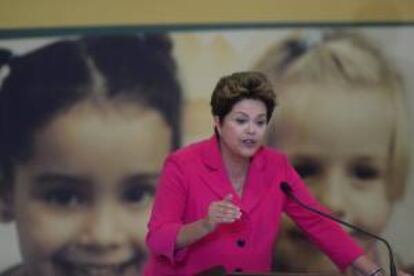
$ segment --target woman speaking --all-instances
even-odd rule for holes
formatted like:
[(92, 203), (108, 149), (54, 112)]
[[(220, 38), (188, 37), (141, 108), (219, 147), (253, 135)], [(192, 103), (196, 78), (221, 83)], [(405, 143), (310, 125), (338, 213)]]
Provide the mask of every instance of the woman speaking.
[(272, 249), (277, 238), (282, 212), (291, 217), (311, 241), (329, 256), (342, 272), (352, 267), (363, 275), (377, 276), (383, 273), (382, 269), (368, 259), (361, 248), (353, 241), (343, 229), (334, 222), (304, 209), (284, 194), (281, 190), (281, 183), (288, 183), (296, 197), (311, 207), (326, 211), (314, 198), (288, 161), (285, 154), (262, 145), (262, 140), (276, 104), (276, 98), (271, 85), (262, 73), (254, 72), (240, 72), (221, 78), (213, 92), (211, 99), (212, 114), (214, 119), (214, 133), (211, 138), (188, 146), (171, 154), (165, 162), (158, 185), (146, 241), (151, 253), (145, 271), (145, 275), (192, 275), (215, 266), (224, 266), (227, 271), (246, 272), (267, 272), (271, 269)]

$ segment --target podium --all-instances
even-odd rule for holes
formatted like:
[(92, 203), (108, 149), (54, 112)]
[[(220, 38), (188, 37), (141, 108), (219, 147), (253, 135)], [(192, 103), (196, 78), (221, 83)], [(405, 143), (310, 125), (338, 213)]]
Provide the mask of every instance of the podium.
[(196, 274), (196, 276), (335, 276), (344, 275), (339, 272), (319, 272), (321, 273), (315, 272), (309, 273), (305, 272), (301, 273), (275, 272), (262, 272), (264, 273), (256, 272), (227, 272), (223, 266), (217, 266), (209, 269)]

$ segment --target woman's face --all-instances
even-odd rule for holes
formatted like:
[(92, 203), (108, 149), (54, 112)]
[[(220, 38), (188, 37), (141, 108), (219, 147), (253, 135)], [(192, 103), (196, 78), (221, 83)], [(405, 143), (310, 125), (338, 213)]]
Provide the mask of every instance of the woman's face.
[[(279, 117), (276, 121), (276, 140), (273, 144), (287, 153), (293, 165), (306, 183), (320, 201), (325, 205), (338, 217), (368, 231), (378, 234), (383, 230), (389, 218), (391, 208), (391, 204), (387, 197), (387, 178), (389, 167), (389, 153), (392, 127), (390, 106), (382, 92), (375, 90), (347, 89), (333, 85), (329, 86), (305, 85), (290, 86), (285, 92), (280, 100), (281, 106)], [(305, 258), (316, 264), (315, 251), (308, 246), (308, 257), (303, 246), (304, 238), (290, 223), (279, 246), (283, 256), (293, 255), (291, 260), (306, 267)], [(367, 249), (372, 241), (369, 237), (361, 235), (353, 231), (348, 231)], [(299, 252), (304, 255), (299, 263), (293, 252)]]
[(77, 105), (67, 112), (59, 116), (36, 133), (34, 141), (33, 155), (29, 161), (17, 167), (13, 195), (13, 206), (24, 263), (30, 275), (58, 276), (63, 275), (139, 275), (145, 256), (144, 236), (156, 179), (162, 163), (170, 148), (170, 130), (160, 115), (154, 110), (130, 104), (106, 104), (97, 106), (86, 102)]
[(252, 157), (262, 143), (267, 124), (266, 115), (266, 109), (265, 105), (262, 101), (250, 99), (244, 99), (235, 104), (230, 112), (226, 115), (221, 123), (217, 117), (215, 117), (215, 126), (221, 138), (220, 141), (223, 153), (232, 156), (230, 157), (244, 159)]

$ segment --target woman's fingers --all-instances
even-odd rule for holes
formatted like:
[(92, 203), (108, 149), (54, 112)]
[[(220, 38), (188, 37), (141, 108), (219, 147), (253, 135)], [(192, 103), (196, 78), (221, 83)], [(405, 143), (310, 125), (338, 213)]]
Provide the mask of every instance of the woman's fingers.
[(214, 202), (210, 205), (210, 210), (209, 214), (212, 218), (214, 222), (219, 223), (231, 223), (240, 218), (241, 217), (241, 213), (240, 208), (233, 204), (232, 200), (233, 196), (232, 194), (227, 194), (224, 199), (220, 201)]
[(401, 270), (398, 270), (397, 272), (398, 276), (412, 276), (412, 274), (406, 272)]
[(232, 203), (233, 198), (233, 194), (230, 193), (228, 194), (224, 197), (223, 201)]

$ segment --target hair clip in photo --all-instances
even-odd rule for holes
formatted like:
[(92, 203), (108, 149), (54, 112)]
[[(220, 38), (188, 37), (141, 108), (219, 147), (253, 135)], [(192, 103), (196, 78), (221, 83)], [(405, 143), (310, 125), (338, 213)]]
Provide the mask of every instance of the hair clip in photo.
[(11, 51), (6, 49), (0, 49), (0, 90), (1, 88), (3, 83), (7, 76), (9, 75), (10, 71), (10, 67), (8, 63), (11, 59), (12, 59), (13, 55)]
[(309, 49), (314, 47), (323, 41), (323, 39), (324, 35), (322, 31), (318, 30), (309, 30), (304, 33), (303, 39), (303, 43), (306, 49)]

